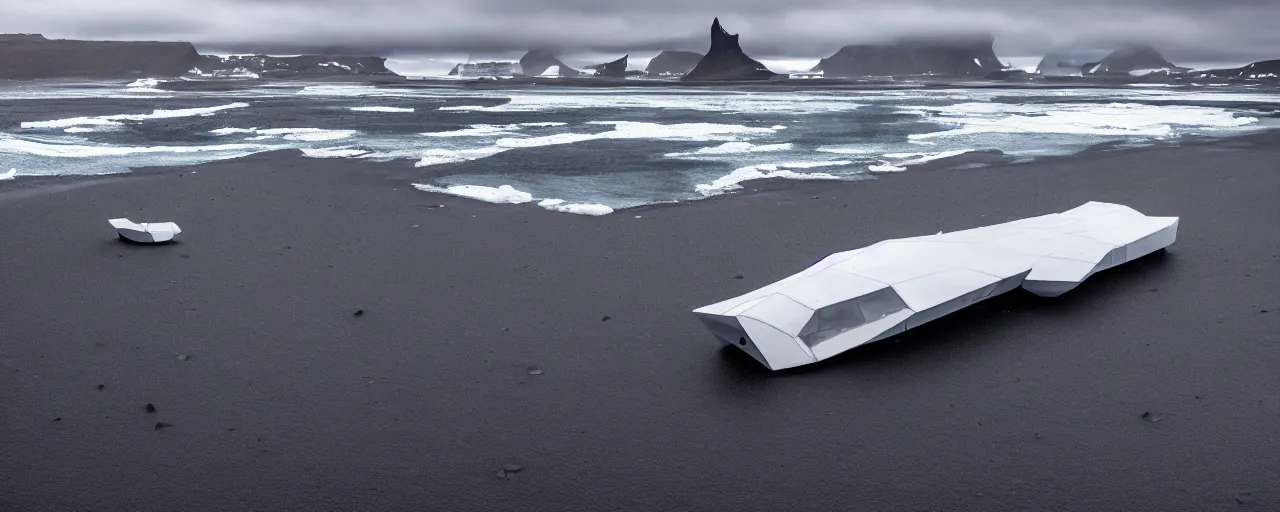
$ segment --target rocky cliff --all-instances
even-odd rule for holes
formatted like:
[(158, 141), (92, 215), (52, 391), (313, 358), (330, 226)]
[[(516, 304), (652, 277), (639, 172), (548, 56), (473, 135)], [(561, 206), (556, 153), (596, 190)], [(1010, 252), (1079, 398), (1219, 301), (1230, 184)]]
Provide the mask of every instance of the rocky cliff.
[(224, 57), (200, 54), (190, 42), (149, 42), (50, 40), (39, 35), (23, 34), (0, 35), (0, 79), (28, 79), (70, 77), (89, 78), (106, 78), (128, 76), (175, 77), (190, 73), (203, 76), (231, 76), (275, 78), (299, 78), (358, 75), (363, 76), (399, 76), (386, 68), (384, 58), (337, 55), (306, 55), (290, 57), (276, 57), (260, 55)]
[(1155, 48), (1149, 45), (1130, 45), (1116, 50), (1105, 57), (1094, 66), (1084, 70), (1085, 74), (1129, 73), (1138, 70), (1167, 69), (1173, 69), (1177, 67), (1163, 57)]
[(1085, 74), (1087, 69), (1091, 69), (1107, 55), (1105, 52), (1086, 50), (1063, 50), (1049, 53), (1044, 56), (1037, 67), (1037, 73), (1046, 76), (1075, 76)]
[(689, 73), (683, 77), (681, 81), (723, 81), (768, 80), (779, 76), (757, 61), (746, 55), (740, 47), (738, 34), (728, 34), (716, 17), (711, 28), (711, 46), (708, 52)]
[(901, 76), (908, 75), (937, 75), (953, 77), (982, 77), (1005, 68), (992, 49), (993, 40), (989, 37), (968, 40), (950, 41), (902, 41), (891, 44), (845, 46), (832, 56), (821, 61), (813, 70), (820, 71), (827, 77)]
[(621, 59), (608, 63), (592, 66), (589, 68), (595, 70), (595, 76), (599, 77), (614, 78), (625, 78), (627, 75), (627, 71), (629, 55), (624, 55)]
[(1267, 60), (1253, 63), (1239, 68), (1208, 70), (1199, 72), (1197, 76), (1209, 76), (1217, 78), (1258, 79), (1268, 79), (1275, 80), (1280, 79), (1280, 60)]
[(39, 35), (25, 34), (0, 35), (0, 79), (27, 79), (72, 77), (179, 76), (189, 71), (201, 56), (191, 43), (169, 42), (84, 41), (72, 40), (51, 40)]
[(263, 78), (298, 78), (359, 75), (364, 76), (399, 76), (385, 67), (385, 58), (371, 56), (309, 55), (282, 57), (259, 55), (246, 55), (224, 56), (203, 55), (189, 68), (194, 74), (218, 76), (247, 76), (256, 75)]
[(542, 49), (536, 49), (529, 52), (521, 58), (519, 62), (525, 76), (541, 76), (549, 69), (553, 67), (559, 67), (558, 76), (565, 77), (573, 77), (581, 75), (581, 73), (560, 61), (551, 51)]
[(663, 51), (651, 60), (646, 69), (647, 75), (658, 76), (685, 75), (694, 69), (704, 56), (700, 53), (685, 51)]
[(522, 74), (522, 70), (518, 62), (498, 61), (490, 62), (466, 63), (457, 64), (449, 73), (450, 76), (473, 77), (508, 77)]

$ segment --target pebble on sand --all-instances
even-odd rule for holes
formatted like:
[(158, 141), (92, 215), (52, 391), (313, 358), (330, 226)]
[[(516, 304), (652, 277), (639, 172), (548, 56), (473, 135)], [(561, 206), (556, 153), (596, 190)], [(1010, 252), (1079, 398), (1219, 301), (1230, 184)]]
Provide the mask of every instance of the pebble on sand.
[(601, 321), (604, 322), (610, 321), (612, 318), (609, 316), (604, 316)]
[(356, 317), (360, 317), (364, 315), (364, 311), (363, 309), (359, 309), (355, 311), (354, 316)]
[(155, 425), (154, 429), (158, 431), (172, 426), (172, 424), (170, 424), (162, 422), (157, 422)]
[(177, 354), (176, 358), (181, 361), (189, 361), (192, 357), (188, 354)]
[(545, 372), (538, 366), (530, 366), (527, 370), (528, 375), (541, 375)]
[(155, 413), (157, 412), (157, 408), (152, 404), (150, 403), (145, 404), (145, 409), (147, 413)]
[(102, 390), (105, 388), (105, 384), (100, 384), (96, 386), (97, 391), (98, 390)]

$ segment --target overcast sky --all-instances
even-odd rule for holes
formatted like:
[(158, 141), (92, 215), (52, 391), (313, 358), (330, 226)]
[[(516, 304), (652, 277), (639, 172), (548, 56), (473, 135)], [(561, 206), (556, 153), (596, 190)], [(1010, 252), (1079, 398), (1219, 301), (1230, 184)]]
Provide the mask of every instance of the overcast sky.
[(1280, 0), (739, 0), (0, 0), (0, 32), (39, 32), (61, 38), (180, 40), (195, 42), (204, 49), (247, 51), (315, 51), (316, 47), (353, 48), (386, 54), (438, 51), (517, 51), (540, 45), (563, 51), (652, 52), (663, 49), (706, 50), (711, 17), (720, 16), (729, 31), (742, 34), (743, 47), (757, 57), (815, 57), (828, 55), (845, 44), (921, 34), (988, 32), (996, 37), (996, 52), (1003, 57), (1037, 56), (1052, 48), (1081, 43), (1104, 47), (1124, 42), (1151, 42), (1174, 60), (1195, 60), (1280, 58)]

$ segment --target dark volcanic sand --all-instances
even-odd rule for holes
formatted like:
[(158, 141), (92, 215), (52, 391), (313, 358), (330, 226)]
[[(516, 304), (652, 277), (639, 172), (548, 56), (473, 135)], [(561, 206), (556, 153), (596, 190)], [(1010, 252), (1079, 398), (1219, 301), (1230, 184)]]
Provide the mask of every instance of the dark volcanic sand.
[[(533, 206), (492, 205), (419, 192), (409, 187), (413, 168), (306, 159), (282, 152), (197, 167), (198, 173), (146, 173), (54, 190), (32, 179), (0, 184), (0, 511), (477, 510), (1115, 510), (1138, 511), (1277, 510), (1280, 506), (1280, 175), (1280, 137), (1266, 136), (1193, 147), (1101, 153), (1030, 164), (960, 171), (911, 171), (872, 182), (793, 184), (731, 198), (588, 217), (547, 212)], [(1037, 299), (1017, 291), (890, 340), (794, 371), (773, 374), (732, 349), (718, 349), (689, 311), (790, 275), (827, 254), (890, 238), (948, 231), (1063, 210), (1090, 200), (1117, 201), (1154, 215), (1182, 215), (1179, 241), (1170, 251), (1100, 275), (1060, 299)], [(178, 221), (184, 230), (179, 245), (144, 247), (121, 244), (105, 220), (126, 215), (136, 220)], [(507, 463), (523, 470), (497, 477)]]

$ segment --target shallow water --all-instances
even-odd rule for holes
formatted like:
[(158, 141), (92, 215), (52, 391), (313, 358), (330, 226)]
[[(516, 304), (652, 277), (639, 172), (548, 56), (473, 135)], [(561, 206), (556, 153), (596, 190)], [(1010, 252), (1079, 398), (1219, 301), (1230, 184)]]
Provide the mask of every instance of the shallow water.
[(599, 214), (613, 208), (706, 197), (738, 189), (744, 180), (766, 177), (801, 179), (860, 179), (974, 151), (999, 151), (1017, 160), (1071, 154), (1099, 144), (1175, 143), (1186, 136), (1229, 136), (1273, 127), (1280, 107), (1280, 91), (1259, 87), (995, 89), (991, 88), (861, 91), (757, 91), (643, 87), (606, 89), (526, 88), (473, 90), (461, 85), (421, 88), (334, 84), (278, 84), (225, 92), (174, 92), (155, 89), (156, 81), (0, 84), (0, 171), (16, 168), (16, 176), (123, 173), (132, 167), (194, 164), (279, 149), (301, 149), (306, 157), (411, 161), (421, 173), (420, 188), (503, 202), (535, 202), (559, 211)]

